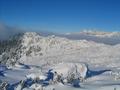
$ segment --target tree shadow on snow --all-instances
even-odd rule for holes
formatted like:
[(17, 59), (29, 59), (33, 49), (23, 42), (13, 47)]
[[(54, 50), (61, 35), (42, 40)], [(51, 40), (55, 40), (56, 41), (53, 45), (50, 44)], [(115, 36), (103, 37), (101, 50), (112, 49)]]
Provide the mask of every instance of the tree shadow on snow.
[(111, 71), (110, 69), (100, 70), (96, 71), (90, 70), (88, 69), (86, 76), (86, 78), (88, 78), (102, 74), (106, 72)]
[(53, 80), (54, 76), (54, 72), (53, 74), (52, 69), (51, 69), (47, 72), (47, 76), (46, 81)]
[(5, 77), (4, 72), (9, 69), (4, 65), (0, 65), (0, 76), (1, 76)]
[(21, 68), (26, 69), (30, 69), (30, 66), (19, 62), (19, 65), (24, 66)]
[(0, 71), (0, 76), (5, 77), (4, 72), (2, 71)]

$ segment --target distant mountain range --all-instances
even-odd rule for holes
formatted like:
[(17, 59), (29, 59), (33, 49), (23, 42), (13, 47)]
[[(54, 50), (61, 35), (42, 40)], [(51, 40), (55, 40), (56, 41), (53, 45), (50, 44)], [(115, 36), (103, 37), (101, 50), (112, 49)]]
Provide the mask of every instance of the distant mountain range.
[(66, 34), (63, 36), (69, 38), (67, 39), (78, 40), (84, 40), (93, 41), (98, 43), (102, 43), (110, 45), (115, 45), (120, 43), (120, 32), (107, 32), (93, 31), (84, 31), (77, 33), (72, 33)]
[[(36, 33), (40, 33), (41, 36), (46, 36), (44, 37), (54, 35), (59, 37), (63, 37), (73, 40), (84, 40), (93, 41), (98, 43), (102, 43), (110, 45), (115, 45), (120, 43), (120, 32), (107, 32), (97, 31), (87, 30), (89, 31), (85, 30), (87, 31), (83, 31), (75, 33), (67, 33), (63, 34), (50, 32), (44, 31), (40, 31)], [(24, 33), (28, 31), (30, 30), (25, 30), (27, 31), (17, 28), (8, 26), (4, 24), (1, 24), (0, 22), (0, 40), (4, 40), (8, 39), (16, 34), (20, 33)]]

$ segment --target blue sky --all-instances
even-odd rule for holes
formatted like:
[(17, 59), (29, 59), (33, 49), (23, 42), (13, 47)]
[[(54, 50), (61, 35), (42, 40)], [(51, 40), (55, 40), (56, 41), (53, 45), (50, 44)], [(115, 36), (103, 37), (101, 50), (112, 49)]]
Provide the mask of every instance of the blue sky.
[(4, 23), (8, 25), (13, 26), (30, 29), (32, 29), (36, 31), (43, 30), (54, 32), (79, 32), (80, 30), (87, 29), (96, 29), (104, 31), (120, 31), (120, 0), (0, 0), (0, 22)]

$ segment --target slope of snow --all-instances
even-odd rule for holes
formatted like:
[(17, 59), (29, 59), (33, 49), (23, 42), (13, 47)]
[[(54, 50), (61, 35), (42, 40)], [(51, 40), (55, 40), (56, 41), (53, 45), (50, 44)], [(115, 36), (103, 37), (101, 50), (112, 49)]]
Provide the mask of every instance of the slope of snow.
[[(7, 60), (8, 62), (9, 63), (14, 61), (15, 62), (17, 61), (22, 62), (27, 64), (31, 64), (33, 61), (34, 59), (34, 63), (32, 64), (39, 65), (43, 64), (45, 65), (54, 63), (65, 62), (82, 62), (97, 63), (101, 64), (111, 62), (110, 64), (114, 64), (114, 62), (118, 62), (120, 57), (120, 52), (119, 54), (120, 48), (120, 44), (112, 46), (110, 45), (103, 44), (97, 43), (93, 41), (81, 40), (70, 40), (66, 38), (57, 37), (53, 35), (53, 36), (44, 37), (34, 32), (28, 32), (18, 38), (18, 46), (14, 47), (10, 49), (9, 54), (5, 54), (10, 58)], [(16, 53), (15, 57), (14, 55), (13, 57), (13, 53)], [(119, 63), (117, 63), (116, 66), (119, 66)], [(3, 57), (4, 61), (6, 60)], [(8, 53), (8, 52), (9, 51), (5, 52)], [(17, 54), (16, 52), (17, 50)], [(114, 50), (114, 54), (113, 52)], [(109, 64), (108, 65), (109, 67)]]
[[(2, 71), (2, 73), (6, 75), (4, 76), (0, 76), (0, 80), (5, 81), (9, 83), (13, 86), (12, 84), (15, 84), (15, 86), (16, 87), (20, 85), (16, 85), (16, 83), (20, 81), (21, 80), (27, 81), (27, 79), (32, 79), (34, 82), (31, 86), (25, 87), (24, 90), (30, 90), (43, 88), (43, 90), (53, 90), (54, 87), (55, 89), (56, 90), (62, 90), (60, 89), (67, 90), (107, 90), (105, 89), (114, 90), (115, 87), (117, 89), (115, 90), (119, 90), (120, 80), (120, 44), (112, 45), (105, 44), (101, 43), (98, 43), (93, 40), (89, 41), (85, 40), (72, 40), (65, 38), (58, 37), (54, 35), (46, 37), (44, 37), (41, 35), (34, 32), (28, 32), (21, 35), (18, 37), (14, 37), (15, 41), (17, 42), (17, 46), (12, 47), (5, 52), (0, 56), (1, 58), (1, 62), (7, 61), (7, 68), (9, 69), (4, 69), (1, 65)], [(51, 68), (53, 72), (49, 72), (53, 74), (54, 74), (55, 70), (58, 74), (62, 74), (64, 78), (69, 76), (72, 74), (76, 75), (76, 77), (80, 77), (84, 78), (84, 80), (79, 82), (80, 86), (79, 88), (72, 87), (74, 86), (74, 81), (71, 83), (67, 83), (63, 84), (60, 82), (54, 83), (50, 81), (46, 81), (49, 73), (48, 73)], [(10, 66), (12, 62), (14, 62), (14, 66)], [(10, 58), (3, 58), (3, 56), (6, 56)], [(114, 35), (112, 35), (108, 37), (112, 37)], [(37, 83), (37, 79), (41, 79), (38, 81)], [(105, 38), (107, 37), (105, 33)], [(101, 35), (104, 33), (100, 34)]]

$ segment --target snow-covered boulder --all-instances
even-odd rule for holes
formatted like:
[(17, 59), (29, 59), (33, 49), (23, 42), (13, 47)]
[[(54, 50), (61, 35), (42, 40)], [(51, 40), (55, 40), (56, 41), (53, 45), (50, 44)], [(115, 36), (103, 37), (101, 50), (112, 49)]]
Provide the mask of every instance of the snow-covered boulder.
[(72, 78), (70, 77), (79, 78), (83, 78), (83, 80), (86, 76), (88, 68), (87, 67), (84, 63), (61, 63), (59, 64), (54, 67), (53, 66), (53, 71), (57, 72), (60, 76), (62, 73), (63, 77)]
[(27, 79), (31, 79), (35, 80), (37, 78), (40, 80), (45, 80), (47, 77), (44, 75), (32, 73), (27, 75), (26, 76)]

